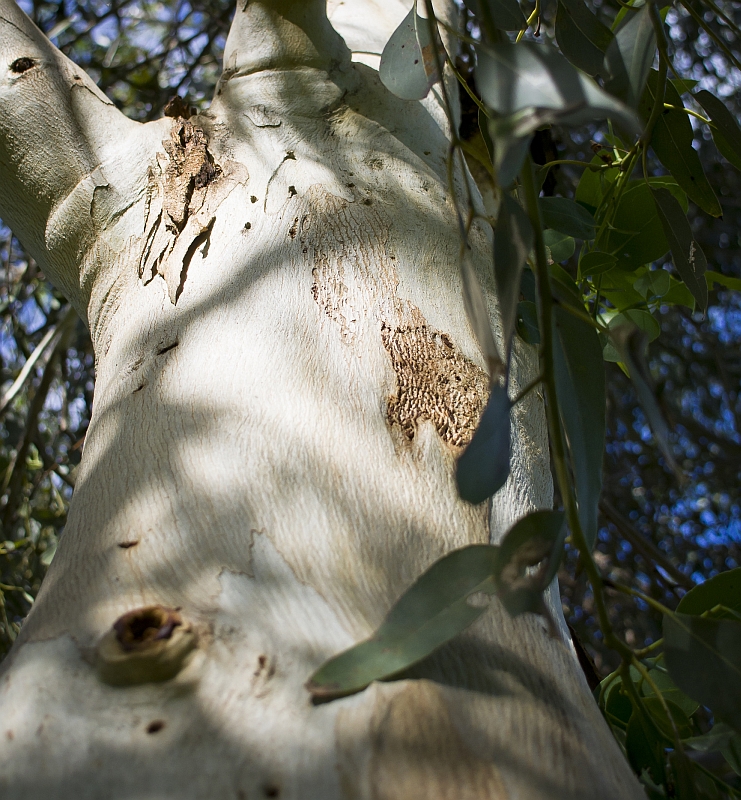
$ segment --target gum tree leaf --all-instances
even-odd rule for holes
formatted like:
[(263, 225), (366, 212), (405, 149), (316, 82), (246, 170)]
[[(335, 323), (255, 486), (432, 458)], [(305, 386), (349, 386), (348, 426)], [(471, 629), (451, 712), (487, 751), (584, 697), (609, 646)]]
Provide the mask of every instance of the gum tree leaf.
[(725, 757), (729, 764), (737, 774), (741, 775), (741, 734), (737, 733), (729, 726), (722, 722), (716, 722), (708, 733), (701, 736), (686, 738), (683, 743), (698, 752), (720, 752)]
[(617, 314), (609, 322), (608, 329), (614, 329), (626, 324), (626, 323), (634, 325), (642, 331), (646, 336), (648, 342), (654, 341), (661, 334), (661, 327), (654, 317), (647, 311), (640, 309), (626, 309), (625, 311)]
[(579, 262), (579, 269), (580, 275), (585, 276), (597, 277), (599, 275), (612, 269), (617, 263), (617, 256), (596, 250), (585, 254), (581, 258)]
[(610, 92), (624, 101), (630, 106), (635, 108), (641, 99), (656, 49), (656, 39), (650, 16), (650, 8), (648, 3), (638, 11), (629, 15), (626, 21), (617, 32), (606, 53), (606, 67), (611, 76), (606, 87)]
[(573, 65), (590, 75), (603, 74), (605, 54), (614, 37), (612, 33), (587, 7), (582, 0), (559, 0), (555, 25), (556, 40), (562, 52)]
[(492, 45), (477, 47), (478, 64), (476, 70), (477, 84), (488, 107), (503, 117), (521, 114), (523, 119), (517, 129), (522, 137), (544, 124), (555, 123), (578, 125), (605, 118), (611, 118), (632, 133), (640, 133), (640, 122), (634, 113), (623, 104), (605, 92), (592, 80), (574, 67), (552, 47), (529, 42), (511, 43), (503, 42)]
[(510, 464), (510, 410), (511, 406), (506, 387), (494, 383), (489, 399), (477, 428), (471, 441), (458, 460), (456, 467), (456, 481), (460, 496), (469, 503), (476, 504), (483, 502), (498, 491), (505, 482), (509, 474)]
[(706, 90), (703, 90), (694, 95), (694, 99), (700, 104), (707, 114), (711, 121), (711, 130), (716, 147), (725, 158), (738, 169), (741, 169), (741, 131), (735, 118), (721, 100)]
[(538, 200), (544, 226), (555, 230), (572, 237), (586, 240), (594, 238), (596, 225), (593, 215), (582, 206), (570, 199), (559, 197), (543, 197)]
[[(662, 734), (666, 737), (667, 741), (671, 743), (673, 739), (672, 727), (671, 722), (658, 697), (650, 696), (645, 699), (643, 706), (648, 711)], [(664, 698), (672, 718), (678, 730), (681, 739), (690, 736), (692, 732), (692, 725), (688, 717), (682, 709), (672, 701), (667, 698)]]
[(647, 340), (645, 334), (633, 324), (626, 324), (609, 329), (611, 341), (628, 370), (630, 378), (658, 445), (667, 463), (681, 482), (684, 482), (684, 477), (675, 460), (669, 440), (669, 429), (653, 390), (651, 377), (646, 361)]
[(675, 197), (665, 188), (652, 189), (657, 212), (666, 238), (669, 244), (673, 263), (683, 281), (692, 293), (699, 307), (703, 310), (707, 307), (708, 297), (708, 288), (704, 276), (707, 266), (707, 261), (701, 248), (693, 238), (688, 220)]
[[(593, 215), (602, 202), (604, 197), (614, 189), (615, 181), (619, 174), (619, 168), (613, 167), (597, 171), (584, 169), (575, 194), (575, 200), (587, 209)], [(603, 165), (602, 159), (595, 155), (590, 163), (594, 165)]]
[(664, 659), (670, 675), (678, 687), (692, 698), (709, 707), (736, 731), (741, 733), (741, 621), (707, 618), (678, 613), (664, 615), (663, 625), (664, 641)]
[[(694, 135), (688, 115), (682, 111), (671, 108), (664, 108), (657, 121), (653, 130), (650, 144), (656, 155), (691, 200), (712, 216), (719, 217), (722, 213), (721, 207), (717, 198), (705, 175), (699, 155), (692, 145)], [(679, 109), (683, 108), (681, 97), (671, 84), (667, 82), (664, 100), (657, 98), (658, 86), (658, 73), (652, 69), (641, 105), (641, 110), (645, 119), (649, 117), (654, 104), (658, 102), (665, 102)]]
[(540, 336), (537, 317), (537, 308), (535, 303), (531, 301), (520, 301), (517, 307), (517, 316), (516, 329), (518, 334), (526, 343), (534, 345), (540, 344)]
[[(517, 616), (522, 613), (529, 612), (549, 616), (543, 598), (543, 593), (556, 575), (561, 558), (566, 532), (563, 512), (540, 510), (529, 514), (517, 522), (508, 532), (500, 544), (495, 567), (494, 576), (498, 596), (511, 616)], [(533, 572), (531, 568), (542, 563), (542, 568)]]
[(677, 607), (677, 612), (690, 615), (700, 615), (718, 606), (723, 606), (741, 614), (741, 566), (719, 574), (690, 590), (681, 600)]
[(517, 0), (464, 0), (466, 6), (480, 19), (485, 15), (498, 30), (513, 31), (518, 31), (526, 27), (526, 20)]
[(706, 281), (710, 290), (716, 284), (731, 290), (741, 291), (741, 279), (736, 278), (714, 271), (707, 271), (705, 274)]
[(509, 353), (509, 344), (516, 320), (517, 306), (519, 298), (522, 272), (533, 245), (533, 232), (528, 216), (516, 200), (503, 192), (494, 237), (494, 269), (503, 327), (503, 336), (505, 343), (505, 352)]
[(360, 691), (373, 681), (390, 677), (413, 665), (464, 630), (483, 613), (487, 606), (467, 602), (468, 597), (477, 592), (494, 593), (496, 587), (490, 577), (494, 571), (498, 548), (490, 545), (472, 545), (451, 552), (433, 564), (401, 597), (392, 608), (382, 624), (372, 637), (330, 659), (313, 674), (305, 686), (314, 697), (325, 699), (343, 696)]
[(602, 465), (605, 437), (605, 373), (600, 342), (596, 330), (561, 307), (553, 306), (553, 323), (554, 361), (557, 397), (571, 456), (580, 521), (589, 549), (593, 547), (597, 534), (597, 511), (602, 482)]
[(416, 12), (416, 3), (384, 47), (379, 68), (379, 77), (384, 86), (397, 97), (407, 100), (419, 100), (424, 98), (438, 78), (428, 20), (421, 18)]
[(559, 263), (568, 259), (574, 254), (576, 246), (573, 238), (567, 235), (551, 229), (544, 230), (544, 241), (546, 248), (552, 262)]
[(461, 261), (461, 272), (464, 306), (469, 322), (486, 361), (490, 376), (496, 374), (502, 362), (493, 334), (486, 300), (477, 276), (468, 256), (464, 255)]
[(634, 707), (626, 732), (626, 738), (625, 747), (629, 762), (635, 771), (640, 774), (644, 769), (648, 771), (654, 781), (660, 785), (664, 782), (664, 762), (663, 758), (664, 742), (658, 735), (647, 714), (642, 708)]
[(671, 277), (667, 271), (663, 269), (659, 269), (654, 271), (647, 271), (634, 282), (633, 286), (645, 299), (663, 297), (669, 291), (671, 284)]
[[(666, 700), (671, 702), (681, 709), (684, 714), (688, 717), (692, 715), (699, 707), (699, 703), (680, 691), (667, 672), (660, 669), (650, 669), (650, 676), (661, 694)], [(646, 681), (642, 683), (642, 691), (645, 696), (650, 697), (654, 695), (653, 690)]]

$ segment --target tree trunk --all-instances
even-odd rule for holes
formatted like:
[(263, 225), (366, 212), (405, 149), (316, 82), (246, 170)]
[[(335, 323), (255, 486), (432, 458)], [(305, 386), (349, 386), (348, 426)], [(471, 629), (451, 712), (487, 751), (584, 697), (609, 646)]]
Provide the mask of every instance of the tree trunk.
[[(561, 624), (561, 639), (550, 638), (539, 616), (510, 618), (496, 600), (477, 624), (399, 681), (375, 684), (356, 696), (313, 706), (303, 683), (326, 658), (371, 634), (403, 590), (440, 555), (465, 544), (496, 541), (515, 519), (552, 501), (543, 400), (534, 393), (513, 412), (512, 476), (487, 508), (459, 500), (453, 476), (455, 458), (471, 437), (489, 390), (482, 357), (465, 319), (458, 270), (459, 238), (446, 178), (447, 126), (434, 92), (422, 103), (395, 99), (330, 26), (321, 0), (240, 0), (226, 49), (223, 72), (210, 110), (197, 116), (173, 105), (170, 116), (142, 126), (123, 117), (82, 71), (65, 59), (9, 0), (0, 0), (0, 213), (89, 325), (98, 364), (94, 408), (67, 526), (44, 584), (0, 677), (0, 795), (4, 798), (288, 798), (403, 800), (506, 798), (638, 798), (642, 792), (598, 712), (572, 651), (554, 587), (550, 608)], [(396, 0), (333, 1), (332, 20), (353, 50), (378, 51), (408, 9)], [(490, 229), (474, 230), (472, 257), (496, 315), (490, 265)], [(536, 349), (517, 341), (511, 383), (513, 394), (536, 374)], [(440, 3), (440, 13), (454, 23), (454, 8)]]

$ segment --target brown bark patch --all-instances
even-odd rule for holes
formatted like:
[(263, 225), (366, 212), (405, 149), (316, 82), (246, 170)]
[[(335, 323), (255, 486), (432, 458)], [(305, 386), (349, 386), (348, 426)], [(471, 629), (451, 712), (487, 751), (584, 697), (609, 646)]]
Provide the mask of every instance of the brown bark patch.
[(436, 331), (425, 324), (407, 327), (392, 327), (384, 323), (381, 331), (384, 345), (391, 359), (397, 381), (397, 392), (388, 400), (387, 413), (389, 423), (399, 427), (406, 440), (410, 442), (414, 439), (418, 423), (423, 420), (431, 421), (443, 441), (455, 448), (464, 447), (471, 439), (482, 412), (487, 392), (488, 381), (485, 372), (462, 354), (447, 335)]

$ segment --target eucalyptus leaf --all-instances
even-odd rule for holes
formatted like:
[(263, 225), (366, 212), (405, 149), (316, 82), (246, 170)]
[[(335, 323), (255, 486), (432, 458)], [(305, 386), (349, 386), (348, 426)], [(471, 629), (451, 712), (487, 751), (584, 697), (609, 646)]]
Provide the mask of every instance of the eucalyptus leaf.
[(734, 611), (741, 613), (741, 566), (728, 571), (723, 572), (696, 586), (683, 597), (677, 607), (677, 612), (690, 615), (700, 615), (711, 610), (717, 606), (724, 606)]
[[(611, 194), (614, 189), (616, 179), (620, 173), (618, 167), (608, 167), (610, 168), (597, 170), (585, 169), (577, 187), (575, 195), (575, 200), (593, 214), (597, 211), (606, 195)], [(591, 165), (605, 165), (596, 154), (591, 160)]]
[(590, 276), (594, 278), (611, 269), (617, 264), (617, 258), (615, 255), (596, 250), (583, 254), (579, 262), (579, 272), (581, 276)]
[(372, 637), (330, 659), (315, 672), (306, 684), (308, 691), (317, 698), (328, 699), (360, 691), (373, 681), (390, 677), (413, 665), (464, 630), (483, 613), (487, 606), (466, 602), (471, 595), (478, 592), (493, 593), (496, 587), (490, 577), (494, 572), (498, 549), (490, 545), (472, 545), (451, 552), (433, 564), (397, 601), (380, 627)]
[(540, 344), (540, 334), (538, 326), (537, 312), (537, 308), (535, 303), (531, 301), (519, 301), (517, 308), (517, 314), (516, 329), (518, 334), (526, 343), (534, 345)]
[(640, 10), (628, 16), (625, 23), (619, 28), (606, 52), (606, 67), (611, 77), (606, 86), (611, 93), (623, 100), (630, 106), (636, 107), (642, 96), (656, 50), (656, 39), (650, 15), (650, 6), (647, 2)]
[(671, 284), (671, 277), (667, 271), (663, 269), (659, 269), (652, 271), (648, 270), (634, 282), (634, 288), (647, 299), (659, 298), (665, 295), (669, 291)]
[(741, 733), (741, 622), (723, 619), (714, 619), (678, 613), (664, 615), (663, 625), (665, 662), (670, 675), (679, 688), (692, 698), (712, 709), (714, 713), (737, 731)]
[(711, 121), (711, 130), (716, 147), (725, 158), (738, 169), (741, 169), (741, 130), (735, 118), (722, 101), (710, 92), (703, 90), (696, 93), (693, 97), (704, 109)]
[(429, 22), (416, 14), (416, 4), (394, 32), (384, 48), (380, 61), (379, 76), (382, 83), (395, 96), (407, 100), (420, 100), (427, 96), (430, 89), (439, 78), (436, 67), (434, 55), (434, 47), (430, 34)]
[(461, 262), (461, 272), (464, 306), (469, 322), (486, 361), (490, 375), (494, 375), (502, 363), (492, 330), (487, 303), (480, 285), (478, 278), (467, 254), (463, 255)]
[(635, 706), (626, 730), (626, 752), (629, 761), (634, 770), (640, 774), (642, 770), (646, 769), (656, 783), (660, 784), (664, 782), (665, 772), (663, 755), (664, 751), (664, 742), (658, 735), (646, 711)]
[(725, 274), (713, 271), (706, 271), (705, 276), (708, 287), (711, 288), (716, 284), (735, 291), (741, 291), (741, 279), (726, 275)]
[(555, 25), (555, 34), (557, 42), (562, 52), (573, 65), (590, 75), (604, 74), (605, 54), (614, 37), (611, 31), (590, 11), (582, 0), (559, 0)]
[(464, 0), (465, 4), (477, 17), (491, 20), (494, 26), (500, 30), (509, 31), (518, 31), (526, 27), (526, 20), (517, 0)]
[(567, 198), (557, 197), (540, 197), (538, 202), (544, 226), (555, 230), (572, 237), (586, 240), (594, 238), (596, 225), (593, 215), (582, 206), (576, 202)]
[(661, 327), (657, 320), (647, 311), (640, 309), (627, 309), (623, 312), (620, 312), (611, 319), (607, 328), (613, 330), (626, 324), (630, 324), (634, 325), (642, 331), (646, 336), (648, 342), (654, 341), (661, 334)]
[(541, 125), (556, 122), (568, 125), (578, 125), (609, 117), (633, 133), (640, 133), (640, 123), (633, 112), (603, 90), (593, 81), (574, 67), (552, 47), (529, 42), (512, 43), (502, 42), (493, 45), (477, 47), (478, 64), (476, 71), (477, 83), (485, 103), (499, 115), (506, 116), (522, 113), (529, 116), (528, 126), (520, 126), (521, 135), (534, 130)]
[[(542, 594), (556, 575), (562, 554), (566, 531), (563, 512), (541, 510), (532, 512), (520, 520), (509, 530), (500, 544), (493, 576), (497, 586), (497, 594), (510, 615), (515, 616), (525, 612), (547, 614)], [(532, 572), (531, 568), (545, 561), (543, 569)]]
[(664, 108), (657, 120), (651, 136), (651, 146), (661, 162), (671, 174), (678, 184), (697, 205), (712, 216), (719, 217), (722, 213), (721, 207), (717, 198), (705, 175), (699, 155), (692, 145), (694, 135), (688, 115), (682, 110), (683, 106), (682, 99), (672, 84), (667, 83), (664, 98), (658, 98), (658, 73), (652, 70), (647, 85), (641, 105), (644, 118), (648, 119), (656, 102), (668, 104), (677, 108)]
[(605, 374), (601, 347), (596, 329), (556, 305), (553, 309), (553, 348), (557, 398), (568, 442), (575, 482), (580, 523), (589, 548), (593, 547), (597, 534), (597, 512), (602, 483), (602, 464), (605, 439)]
[[(655, 696), (649, 696), (643, 702), (644, 707), (669, 743), (673, 742), (672, 724), (659, 698)], [(680, 737), (684, 738), (690, 736), (692, 732), (692, 725), (687, 715), (682, 708), (666, 697), (664, 699)]]
[(669, 429), (652, 387), (652, 382), (646, 359), (647, 340), (645, 333), (633, 324), (627, 324), (610, 328), (610, 338), (625, 365), (656, 440), (668, 465), (682, 482), (684, 477), (675, 461), (669, 440)]
[(511, 403), (508, 396), (506, 387), (494, 383), (488, 402), (472, 439), (458, 460), (456, 467), (456, 481), (460, 496), (469, 503), (476, 504), (483, 502), (498, 491), (505, 482), (509, 474), (510, 466), (510, 413)]
[(516, 200), (507, 193), (503, 192), (494, 237), (494, 266), (505, 345), (505, 352), (509, 353), (509, 344), (516, 322), (517, 306), (519, 298), (522, 272), (533, 245), (533, 232), (528, 216)]
[(702, 250), (693, 237), (689, 223), (678, 202), (666, 188), (655, 188), (652, 192), (660, 221), (671, 251), (673, 264), (680, 276), (691, 292), (699, 307), (704, 310), (707, 306), (708, 298), (708, 289), (704, 276), (707, 266), (707, 262)]
[(544, 244), (552, 262), (559, 263), (568, 259), (574, 254), (576, 246), (574, 239), (569, 235), (550, 229), (543, 231)]
[[(667, 672), (662, 669), (651, 669), (649, 673), (652, 680), (663, 697), (677, 706), (688, 718), (696, 711), (699, 706), (698, 702), (690, 698), (677, 687)], [(644, 695), (650, 697), (654, 695), (653, 689), (645, 680), (642, 685), (642, 690)]]

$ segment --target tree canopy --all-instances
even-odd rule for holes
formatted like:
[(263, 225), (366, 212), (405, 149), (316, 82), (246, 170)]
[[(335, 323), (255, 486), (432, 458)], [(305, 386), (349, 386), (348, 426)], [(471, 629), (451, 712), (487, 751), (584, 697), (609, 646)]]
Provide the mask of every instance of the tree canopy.
[[(741, 786), (741, 508), (736, 494), (741, 468), (738, 344), (741, 340), (739, 249), (741, 141), (736, 102), (741, 70), (737, 8), (709, 0), (675, 3), (465, 0), (462, 31), (451, 32), (458, 52), (445, 51), (430, 2), (417, 1), (382, 52), (380, 78), (390, 92), (410, 101), (438, 91), (455, 126), (449, 161), (465, 160), (478, 185), (458, 212), (461, 231), (461, 261), (469, 319), (489, 366), (492, 393), (476, 434), (457, 464), (460, 495), (473, 503), (484, 502), (508, 477), (510, 397), (506, 388), (510, 338), (516, 336), (541, 349), (542, 374), (530, 388), (546, 397), (559, 510), (535, 512), (516, 525), (498, 548), (483, 545), (453, 552), (426, 572), (399, 601), (374, 637), (325, 664), (309, 686), (321, 698), (357, 691), (374, 679), (395, 674), (464, 629), (485, 607), (468, 601), (473, 594), (497, 594), (511, 613), (546, 613), (541, 595), (558, 569), (566, 617), (586, 647), (584, 666), (595, 682), (597, 699), (621, 746), (652, 797), (737, 796)], [(94, 366), (90, 339), (61, 294), (50, 286), (9, 230), (2, 228), (0, 456), (4, 542), (0, 547), (0, 646), (9, 648), (36, 594), (63, 530), (92, 401)], [(29, 2), (21, 4), (53, 42), (85, 69), (128, 115), (142, 121), (160, 116), (173, 95), (199, 107), (215, 83), (232, 9), (228, 2)], [(495, 336), (465, 254), (468, 229), (481, 217), (495, 228), (492, 263), (500, 298), (502, 337)]]

